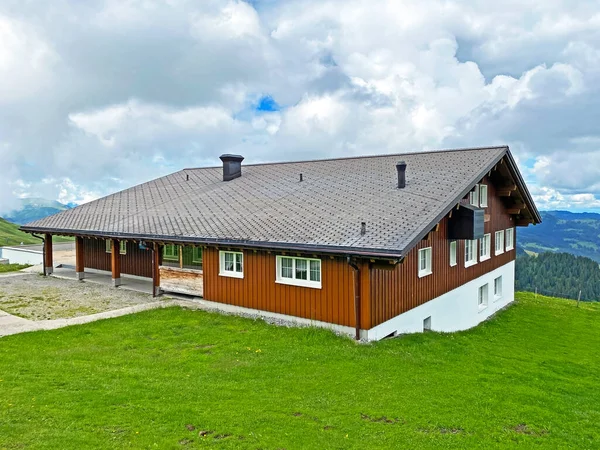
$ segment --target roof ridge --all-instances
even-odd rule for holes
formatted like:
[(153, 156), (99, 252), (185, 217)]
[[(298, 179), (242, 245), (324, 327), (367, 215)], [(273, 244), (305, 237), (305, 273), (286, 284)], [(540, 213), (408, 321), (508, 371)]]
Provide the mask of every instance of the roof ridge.
[[(243, 164), (243, 167), (249, 167), (273, 165), (293, 164), (321, 162), (347, 160), (379, 158), (397, 156), (442, 153), (447, 153), (468, 151), (508, 149), (508, 145), (500, 145), (496, 146), (470, 147), (457, 148), (441, 149), (395, 153), (367, 155), (326, 158), (320, 158), (303, 160), (285, 161), (266, 162), (262, 163)], [(183, 168), (179, 171), (191, 170), (212, 169), (217, 169), (223, 167), (220, 165), (218, 166), (194, 167)]]

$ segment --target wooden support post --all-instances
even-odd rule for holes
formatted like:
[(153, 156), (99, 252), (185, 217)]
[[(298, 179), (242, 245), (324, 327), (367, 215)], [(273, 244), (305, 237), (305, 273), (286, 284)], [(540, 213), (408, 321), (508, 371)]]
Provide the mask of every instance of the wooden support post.
[(84, 244), (83, 238), (80, 235), (75, 238), (76, 263), (76, 276), (77, 280), (83, 280), (84, 278), (85, 257)]
[(121, 275), (120, 244), (117, 239), (111, 239), (111, 258), (112, 280), (113, 286), (117, 287), (121, 285)]
[(44, 251), (45, 271), (46, 275), (51, 275), (53, 272), (53, 255), (52, 234), (45, 234), (44, 245)]
[(153, 295), (154, 297), (161, 294), (160, 283), (160, 267), (162, 247), (158, 243), (154, 243), (154, 251), (152, 252), (153, 262)]

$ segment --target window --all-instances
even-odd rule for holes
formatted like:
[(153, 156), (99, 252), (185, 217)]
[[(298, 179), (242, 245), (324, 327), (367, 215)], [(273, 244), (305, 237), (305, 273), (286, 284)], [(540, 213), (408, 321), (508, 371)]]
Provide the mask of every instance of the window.
[(179, 246), (170, 244), (166, 244), (163, 248), (163, 260), (179, 261)]
[(321, 288), (321, 260), (317, 259), (282, 256), (276, 256), (276, 281), (277, 283), (316, 288)]
[(465, 267), (468, 267), (477, 263), (477, 240), (465, 240)]
[(489, 288), (488, 284), (484, 284), (486, 285), (481, 286), (478, 291), (478, 303), (479, 309), (482, 309), (488, 306), (488, 292)]
[(201, 265), (203, 261), (202, 256), (203, 258), (203, 251), (202, 247), (195, 247), (193, 248), (192, 257), (192, 263), (199, 264)]
[[(120, 251), (118, 252), (122, 255), (125, 255), (126, 253), (126, 241), (119, 241), (119, 245)], [(108, 239), (106, 241), (105, 239), (106, 251), (107, 253), (111, 253), (111, 241), (112, 240)]]
[(491, 258), (491, 234), (485, 234), (483, 238), (481, 238), (480, 243), (480, 261), (484, 261)]
[(488, 205), (488, 186), (483, 184), (479, 185), (479, 206), (482, 207), (487, 207)]
[(234, 277), (239, 278), (243, 278), (243, 252), (221, 251), (219, 252), (220, 262), (220, 268), (219, 275), (222, 276)]
[(457, 262), (457, 242), (455, 241), (451, 241), (450, 244), (450, 266), (456, 266)]
[(470, 192), (469, 199), (470, 204), (474, 206), (479, 207), (479, 185), (475, 185), (475, 188)]
[(510, 228), (505, 230), (506, 244), (506, 249), (507, 251), (515, 249), (514, 248), (514, 228)]
[(419, 261), (419, 265), (418, 276), (423, 277), (432, 274), (432, 247), (421, 249), (418, 251)]
[(497, 231), (495, 234), (495, 255), (498, 255), (504, 253), (504, 231)]
[(498, 300), (502, 298), (502, 276), (495, 278), (494, 283), (494, 300)]

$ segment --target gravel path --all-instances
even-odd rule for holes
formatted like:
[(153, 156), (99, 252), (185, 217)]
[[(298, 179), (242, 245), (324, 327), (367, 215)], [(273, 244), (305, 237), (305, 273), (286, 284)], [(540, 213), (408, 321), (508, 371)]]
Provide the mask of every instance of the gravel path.
[(144, 304), (156, 301), (151, 295), (127, 290), (116, 289), (112, 287), (103, 285), (41, 276), (37, 274), (26, 274), (19, 276), (0, 276), (0, 309), (11, 314), (28, 319), (37, 321), (77, 317)]

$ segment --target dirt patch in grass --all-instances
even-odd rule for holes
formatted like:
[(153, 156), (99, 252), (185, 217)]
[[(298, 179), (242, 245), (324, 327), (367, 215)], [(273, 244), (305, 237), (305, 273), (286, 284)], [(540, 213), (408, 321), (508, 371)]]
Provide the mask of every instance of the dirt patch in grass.
[(45, 277), (33, 273), (21, 276), (0, 278), (0, 309), (14, 315), (35, 321), (77, 317), (152, 302), (152, 295), (126, 290), (116, 289), (111, 287), (97, 284)]

